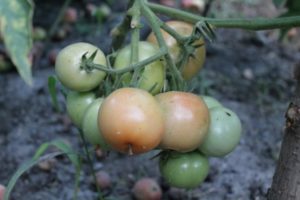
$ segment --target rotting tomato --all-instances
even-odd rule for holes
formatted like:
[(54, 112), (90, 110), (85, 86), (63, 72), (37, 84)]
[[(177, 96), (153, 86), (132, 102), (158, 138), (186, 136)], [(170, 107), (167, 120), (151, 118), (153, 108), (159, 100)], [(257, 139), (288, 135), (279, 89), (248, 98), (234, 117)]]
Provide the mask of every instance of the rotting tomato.
[[(202, 38), (197, 41), (192, 45), (201, 45), (201, 46), (195, 49), (194, 54), (190, 56), (187, 62), (182, 69), (182, 75), (185, 80), (189, 80), (193, 78), (202, 68), (204, 64), (206, 55), (205, 43), (203, 39)], [(176, 61), (176, 63), (180, 61), (182, 59), (180, 55), (181, 51), (180, 46), (177, 42), (175, 38), (174, 38), (169, 34), (163, 30), (161, 30), (165, 41), (167, 46), (168, 46), (172, 59)], [(181, 35), (184, 36), (190, 36), (193, 30), (193, 26), (190, 24), (185, 22), (179, 21), (169, 21), (165, 23)], [(147, 41), (149, 42), (158, 45), (157, 39), (156, 38), (153, 32), (148, 36)]]
[(162, 196), (162, 191), (160, 186), (155, 179), (146, 177), (144, 177), (137, 181), (134, 185), (132, 192), (136, 200), (161, 200)]
[(90, 92), (81, 92), (83, 93), (71, 91), (67, 94), (66, 100), (66, 104), (67, 112), (73, 123), (79, 128), (81, 128), (83, 117), (86, 110), (90, 104), (94, 101), (96, 97), (94, 93)]
[[(157, 60), (147, 65), (141, 70), (141, 74), (138, 79), (138, 83), (137, 87), (148, 91), (154, 94), (159, 93), (162, 89), (164, 85), (165, 73), (165, 68), (163, 62), (159, 60)], [(119, 51), (114, 64), (114, 68), (121, 69), (126, 67), (130, 65), (131, 51), (131, 46), (129, 45)], [(142, 61), (150, 57), (155, 55), (159, 49), (154, 45), (147, 42), (141, 41), (138, 45), (139, 50), (138, 53), (138, 61)], [(122, 76), (122, 80), (124, 85), (128, 85), (131, 81), (132, 75), (131, 73), (127, 73)]]
[(149, 93), (141, 89), (135, 88), (123, 88), (116, 90), (104, 99), (99, 111), (98, 121), (100, 130), (106, 142), (114, 149), (121, 152), (132, 154), (144, 153), (156, 147), (160, 142), (165, 129), (163, 117), (163, 114), (155, 98)]
[(101, 105), (103, 101), (103, 98), (98, 98), (88, 106), (84, 114), (82, 122), (82, 131), (86, 140), (92, 144), (95, 145), (99, 145), (101, 149), (107, 150), (109, 147), (104, 140), (102, 135), (99, 129), (98, 124), (98, 113)]
[(166, 126), (165, 128), (165, 132), (161, 141), (159, 147), (163, 149), (168, 149), (175, 150), (181, 152), (186, 152), (191, 151), (197, 148), (202, 142), (208, 131), (209, 126), (210, 122), (209, 111), (206, 105), (202, 99), (198, 96), (191, 93), (174, 91), (162, 93), (155, 95), (164, 113)]
[(211, 124), (207, 135), (204, 140), (199, 149), (206, 155), (216, 157), (222, 157), (228, 154), (233, 151), (240, 141), (242, 129), (241, 123), (239, 118), (234, 112), (227, 108), (221, 107), (217, 107), (210, 109)]
[(194, 151), (186, 153), (182, 153), (173, 151), (172, 152), (168, 152), (160, 154), (159, 165), (160, 173), (167, 182), (169, 184), (172, 186), (182, 188), (191, 189), (196, 187), (200, 185), (204, 181), (208, 174), (209, 170), (209, 165), (208, 158), (202, 154), (198, 151)]
[(96, 64), (100, 64), (106, 67), (106, 60), (105, 56), (101, 50), (92, 44), (80, 42), (69, 45), (61, 50), (57, 56), (55, 66), (55, 70), (58, 78), (64, 86), (72, 90), (78, 91), (80, 92), (89, 91), (93, 89), (99, 85), (101, 81), (105, 78), (106, 73), (98, 70), (94, 69), (90, 71), (87, 71), (81, 67), (81, 59), (85, 53), (87, 57), (91, 56), (97, 49), (97, 53), (93, 61)]

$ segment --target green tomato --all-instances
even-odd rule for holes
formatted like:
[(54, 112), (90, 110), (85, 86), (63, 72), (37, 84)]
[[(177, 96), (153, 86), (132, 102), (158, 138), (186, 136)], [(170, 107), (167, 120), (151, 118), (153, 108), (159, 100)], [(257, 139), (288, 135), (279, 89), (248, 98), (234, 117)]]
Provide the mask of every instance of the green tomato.
[(67, 94), (66, 103), (67, 112), (73, 123), (79, 128), (81, 128), (81, 126), (84, 114), (89, 105), (94, 101), (96, 97), (94, 93), (90, 92), (85, 92), (83, 93), (75, 92), (72, 91)]
[(98, 86), (103, 79), (104, 79), (106, 74), (103, 72), (95, 69), (91, 71), (86, 71), (85, 69), (81, 69), (81, 59), (85, 53), (87, 57), (91, 56), (97, 49), (97, 53), (93, 61), (94, 63), (106, 66), (106, 60), (105, 56), (101, 50), (95, 46), (88, 43), (84, 43), (80, 42), (81, 43), (75, 43), (68, 46), (61, 50), (58, 55), (56, 59), (55, 67), (56, 73), (58, 78), (64, 86), (72, 90), (82, 92), (89, 91), (93, 89)]
[(99, 98), (89, 105), (84, 114), (82, 122), (82, 130), (86, 140), (92, 144), (95, 145), (100, 145), (101, 149), (105, 149), (105, 150), (109, 149), (109, 147), (104, 140), (102, 135), (99, 129), (98, 124), (98, 112), (101, 105), (103, 101), (103, 98)]
[(227, 108), (221, 107), (216, 107), (211, 109), (210, 110), (210, 115), (211, 121), (208, 133), (200, 147), (201, 152), (208, 156), (218, 157), (222, 157), (228, 154), (233, 151), (240, 141), (242, 129), (241, 122), (238, 116), (232, 111)]
[(185, 153), (176, 152), (175, 151), (171, 152), (167, 152), (166, 154), (162, 154), (159, 161), (160, 171), (165, 180), (172, 186), (176, 187), (189, 189), (194, 188), (200, 185), (204, 180), (207, 176), (209, 171), (209, 163), (207, 157), (202, 154), (198, 151), (194, 151)]
[(205, 96), (203, 95), (201, 96), (204, 101), (209, 109), (216, 107), (223, 107), (221, 103), (217, 100), (214, 98), (210, 96)]
[[(165, 70), (163, 62), (159, 60), (151, 63), (144, 67), (140, 76), (138, 80), (138, 87), (145, 90), (149, 91), (153, 94), (156, 94), (160, 92), (164, 86)], [(129, 45), (124, 48), (120, 50), (116, 58), (114, 65), (115, 69), (121, 69), (126, 67), (130, 65), (131, 51), (131, 46)], [(139, 50), (138, 55), (139, 53), (138, 61), (142, 61), (156, 54), (159, 50), (158, 48), (151, 44), (147, 42), (139, 42)], [(128, 86), (130, 82), (132, 77), (132, 73), (127, 73), (122, 76), (122, 80), (123, 84)]]

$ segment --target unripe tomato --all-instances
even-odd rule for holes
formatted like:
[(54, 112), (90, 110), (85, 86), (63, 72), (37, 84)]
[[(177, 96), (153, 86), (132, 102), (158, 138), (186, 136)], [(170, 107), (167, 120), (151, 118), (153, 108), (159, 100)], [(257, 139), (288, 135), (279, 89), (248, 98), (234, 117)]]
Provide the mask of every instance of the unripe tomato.
[(95, 145), (100, 145), (101, 149), (109, 149), (109, 147), (104, 140), (102, 135), (98, 126), (98, 113), (101, 105), (103, 101), (103, 98), (98, 98), (88, 106), (84, 114), (82, 122), (82, 130), (86, 140), (92, 144)]
[(207, 105), (208, 109), (210, 109), (216, 107), (222, 107), (222, 105), (219, 101), (214, 98), (210, 96), (201, 96), (206, 105)]
[(86, 92), (82, 93), (70, 91), (67, 95), (66, 102), (66, 104), (67, 112), (73, 123), (79, 128), (81, 128), (81, 126), (84, 114), (89, 105), (96, 99), (95, 94), (91, 92)]
[(166, 155), (162, 154), (159, 160), (159, 165), (161, 174), (168, 183), (172, 186), (182, 188), (191, 189), (196, 187), (200, 185), (204, 180), (207, 176), (209, 171), (209, 163), (207, 157), (197, 151), (185, 153), (175, 152), (170, 152)]
[(162, 93), (156, 96), (157, 99), (164, 113), (165, 121), (166, 125), (166, 129), (160, 144), (159, 147), (163, 149), (169, 149), (178, 151), (182, 152), (186, 152), (191, 151), (197, 148), (202, 142), (207, 133), (209, 127), (210, 119), (209, 115), (209, 111), (206, 105), (202, 99), (198, 96), (191, 93), (173, 91), (171, 92)]
[(100, 107), (98, 119), (100, 130), (106, 142), (113, 148), (121, 152), (132, 154), (134, 154), (146, 152), (156, 147), (160, 142), (165, 129), (162, 111), (155, 99), (151, 94), (141, 89), (135, 88), (123, 88), (116, 90), (105, 99)]
[[(196, 45), (204, 44), (200, 47), (195, 49), (194, 56), (190, 56), (187, 63), (186, 64), (183, 68), (182, 71), (182, 75), (185, 80), (189, 80), (195, 76), (203, 66), (205, 61), (206, 53), (204, 41), (203, 39), (199, 39), (195, 44)], [(163, 35), (163, 37), (169, 49), (171, 56), (176, 62), (176, 63), (180, 61), (181, 57), (180, 56), (180, 47), (177, 42), (173, 37), (163, 30), (161, 30)], [(185, 22), (179, 21), (167, 21), (166, 24), (183, 36), (190, 36), (193, 30), (193, 26), (192, 25)], [(149, 42), (158, 45), (158, 43), (156, 39), (155, 35), (153, 32), (148, 36), (147, 41)]]
[[(157, 60), (153, 62), (144, 67), (141, 74), (139, 79), (138, 80), (138, 87), (145, 90), (149, 91), (153, 94), (156, 94), (160, 92), (163, 87), (164, 84), (165, 72), (163, 63), (159, 60)], [(114, 65), (115, 68), (118, 69), (124, 68), (130, 65), (131, 51), (131, 46), (129, 45), (122, 49), (121, 49), (117, 55)], [(156, 54), (159, 49), (153, 45), (147, 42), (139, 42), (139, 54), (138, 61), (141, 61), (146, 59)], [(127, 85), (130, 83), (132, 76), (129, 72), (128, 74), (123, 75), (122, 79), (124, 84)]]
[(208, 156), (221, 157), (226, 155), (233, 151), (238, 144), (240, 140), (242, 128), (240, 120), (238, 116), (232, 111), (227, 108), (221, 107), (215, 107), (210, 110), (210, 114), (211, 122), (208, 133), (204, 141), (200, 146), (201, 152)]
[(98, 86), (103, 79), (104, 79), (106, 74), (103, 72), (95, 69), (89, 72), (81, 68), (81, 59), (85, 53), (87, 57), (91, 56), (97, 49), (97, 53), (94, 59), (94, 64), (100, 64), (106, 66), (106, 60), (105, 56), (101, 50), (95, 46), (88, 43), (78, 42), (80, 43), (75, 43), (68, 46), (62, 49), (59, 53), (56, 60), (55, 67), (56, 73), (58, 78), (64, 86), (72, 90), (78, 91), (80, 92), (89, 91), (93, 89)]

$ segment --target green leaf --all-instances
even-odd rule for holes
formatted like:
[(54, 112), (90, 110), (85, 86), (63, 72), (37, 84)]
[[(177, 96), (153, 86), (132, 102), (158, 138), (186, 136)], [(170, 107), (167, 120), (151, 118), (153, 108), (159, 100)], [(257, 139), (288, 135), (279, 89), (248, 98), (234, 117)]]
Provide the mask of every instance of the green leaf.
[(18, 72), (27, 84), (32, 85), (32, 78), (31, 65), (30, 61), (28, 57), (30, 50), (32, 46), (32, 37), (31, 37), (33, 9), (33, 4), (32, 0), (0, 0), (0, 29), (3, 36), (5, 47), (9, 53), (11, 59), (14, 64), (17, 68)]
[(66, 154), (66, 155), (70, 160), (72, 163), (76, 168), (80, 168), (81, 164), (79, 157), (77, 154), (77, 152), (72, 149), (71, 146), (66, 143), (62, 140), (57, 140), (52, 142), (49, 144), (54, 146)]
[(273, 0), (273, 4), (277, 7), (279, 7), (283, 5), (285, 5), (283, 4), (287, 1), (285, 0)]
[(55, 152), (57, 153), (52, 153), (39, 158), (40, 159), (32, 159), (28, 161), (27, 161), (21, 165), (12, 177), (9, 182), (5, 191), (4, 198), (4, 200), (9, 200), (11, 192), (15, 185), (17, 181), (21, 176), (22, 175), (31, 168), (38, 163), (55, 157), (64, 153), (61, 152)]
[(36, 151), (35, 155), (33, 156), (33, 160), (35, 160), (41, 157), (45, 152), (48, 148), (50, 144), (51, 143), (46, 142), (48, 143), (44, 143), (41, 145), (40, 146)]
[(49, 90), (52, 102), (53, 105), (57, 112), (60, 112), (60, 110), (57, 98), (56, 83), (57, 82), (55, 77), (53, 76), (49, 76), (48, 79), (48, 90)]
[[(12, 177), (9, 182), (6, 189), (4, 197), (4, 200), (9, 200), (11, 192), (13, 189), (18, 179), (27, 171), (35, 165), (39, 163), (40, 162), (53, 158), (60, 155), (67, 155), (67, 156), (76, 168), (75, 180), (76, 182), (74, 195), (77, 195), (77, 193), (79, 186), (79, 181), (81, 166), (81, 160), (77, 154), (77, 152), (72, 149), (70, 145), (66, 144), (64, 141), (60, 140), (56, 140), (49, 143), (48, 142), (41, 145), (40, 146), (37, 150), (33, 158), (23, 163), (18, 169)], [(62, 152), (57, 152), (48, 154), (44, 156), (41, 155), (45, 153), (45, 151), (51, 146), (53, 146), (59, 149)]]

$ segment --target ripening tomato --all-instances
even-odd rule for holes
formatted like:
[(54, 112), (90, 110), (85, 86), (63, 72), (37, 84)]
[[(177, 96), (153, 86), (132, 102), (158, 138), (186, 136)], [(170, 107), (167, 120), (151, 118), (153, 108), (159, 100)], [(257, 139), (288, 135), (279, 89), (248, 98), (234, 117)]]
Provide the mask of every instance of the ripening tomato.
[(75, 91), (82, 92), (89, 91), (97, 87), (100, 83), (105, 77), (106, 73), (95, 69), (91, 71), (87, 71), (81, 68), (81, 60), (83, 55), (86, 54), (87, 57), (91, 56), (96, 50), (97, 52), (93, 62), (96, 64), (100, 64), (106, 67), (106, 60), (105, 56), (101, 50), (92, 44), (80, 42), (79, 43), (75, 43), (68, 46), (62, 49), (57, 56), (55, 66), (55, 70), (58, 78), (64, 86), (70, 89)]
[(209, 110), (210, 111), (211, 122), (208, 133), (202, 144), (201, 144), (199, 149), (206, 155), (216, 157), (222, 157), (228, 154), (233, 151), (240, 141), (242, 128), (240, 120), (238, 116), (232, 111), (227, 108), (221, 107), (216, 107)]
[(82, 92), (82, 93), (70, 91), (67, 95), (66, 100), (66, 104), (67, 112), (73, 123), (79, 128), (81, 128), (83, 117), (85, 112), (88, 107), (95, 99), (96, 98), (94, 93), (90, 92)]
[(165, 129), (162, 111), (155, 99), (151, 94), (141, 89), (135, 88), (121, 88), (111, 93), (108, 97), (104, 99), (99, 111), (98, 120), (100, 130), (106, 142), (114, 149), (124, 153), (135, 154), (146, 152), (156, 147), (160, 142)]
[(103, 101), (103, 98), (98, 98), (88, 106), (84, 114), (81, 127), (82, 127), (82, 131), (87, 141), (94, 145), (99, 145), (101, 149), (105, 149), (105, 150), (109, 149), (109, 147), (104, 140), (102, 135), (99, 129), (98, 124), (98, 113), (101, 105)]
[(181, 152), (186, 152), (191, 151), (197, 148), (202, 142), (207, 133), (209, 127), (210, 119), (209, 115), (209, 111), (206, 105), (202, 99), (198, 96), (191, 93), (174, 91), (158, 94), (156, 97), (164, 113), (166, 128), (165, 132), (161, 141), (159, 147), (163, 149), (168, 149), (175, 150)]
[[(165, 74), (165, 70), (163, 62), (159, 60), (157, 60), (149, 64), (144, 67), (139, 78), (137, 87), (148, 91), (154, 94), (159, 93), (162, 89), (164, 84)], [(131, 46), (129, 45), (119, 51), (114, 64), (114, 68), (121, 69), (126, 67), (130, 65), (131, 51)], [(147, 42), (141, 41), (138, 45), (139, 50), (138, 52), (139, 58), (138, 56), (138, 61), (142, 61), (156, 54), (159, 49), (153, 45)], [(123, 75), (122, 80), (124, 85), (128, 85), (130, 83), (132, 76), (129, 72)]]
[(194, 151), (186, 153), (182, 153), (173, 151), (166, 154), (161, 154), (159, 161), (159, 165), (161, 174), (168, 184), (175, 187), (190, 189), (194, 188), (200, 185), (204, 181), (208, 174), (209, 170), (209, 163), (207, 157), (198, 151)]
[[(200, 47), (195, 49), (194, 54), (189, 57), (188, 61), (182, 70), (182, 75), (185, 80), (189, 80), (195, 76), (203, 66), (205, 61), (206, 53), (205, 44), (203, 39), (198, 39), (200, 40), (196, 41), (194, 45), (201, 45)], [(169, 49), (172, 59), (176, 61), (176, 63), (180, 61), (181, 58), (180, 53), (180, 47), (177, 42), (173, 37), (163, 30), (161, 30), (163, 35), (163, 37)], [(190, 36), (193, 30), (193, 26), (192, 25), (185, 22), (179, 21), (167, 21), (166, 24), (183, 36)], [(147, 41), (149, 42), (158, 45), (158, 43), (155, 36), (153, 32), (148, 36)]]

